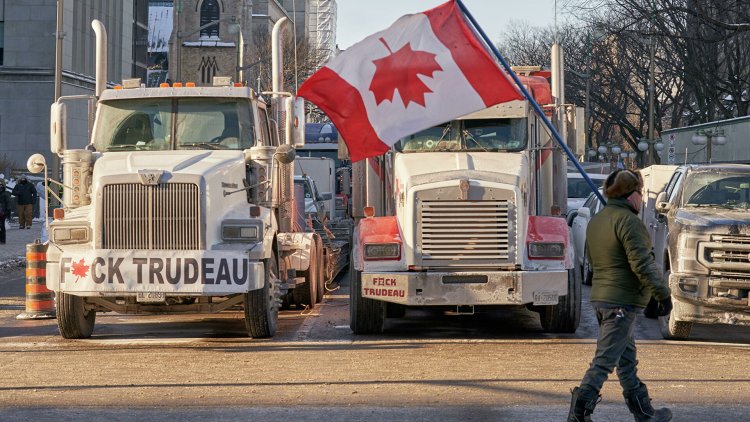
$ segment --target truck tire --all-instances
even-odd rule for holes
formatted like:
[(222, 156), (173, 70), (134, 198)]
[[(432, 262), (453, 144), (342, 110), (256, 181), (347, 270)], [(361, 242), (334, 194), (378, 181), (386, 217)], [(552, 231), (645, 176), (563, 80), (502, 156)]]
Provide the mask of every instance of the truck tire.
[(354, 265), (350, 264), (350, 327), (354, 334), (378, 334), (383, 332), (385, 320), (385, 303), (367, 298), (363, 298), (361, 294), (361, 272), (356, 270)]
[(253, 290), (245, 293), (244, 308), (244, 316), (246, 328), (250, 337), (255, 338), (266, 338), (274, 336), (277, 328), (280, 297), (278, 275), (278, 264), (275, 253), (270, 259), (264, 261), (265, 273), (264, 287), (261, 289)]
[[(674, 308), (670, 314), (671, 315), (662, 316), (658, 317), (659, 327), (662, 335), (664, 339), (675, 340), (683, 340), (688, 339), (692, 328), (692, 322), (678, 321), (674, 319)], [(668, 270), (664, 272), (664, 277), (667, 281), (668, 285), (669, 277), (672, 272)]]
[(84, 298), (77, 296), (58, 292), (56, 295), (56, 308), (57, 320), (59, 331), (62, 337), (66, 339), (78, 339), (89, 338), (92, 334), (95, 325), (96, 313), (94, 309), (86, 311)]
[(580, 321), (581, 307), (581, 286), (578, 282), (573, 268), (567, 273), (568, 283), (568, 295), (560, 297), (557, 305), (547, 306), (540, 307), (539, 312), (541, 325), (545, 331), (553, 333), (574, 333), (577, 329)]
[(323, 301), (326, 290), (325, 268), (324, 251), (321, 239), (317, 236), (315, 236), (317, 248), (317, 258), (316, 260), (317, 264), (316, 268), (317, 284), (317, 298), (316, 300), (319, 304)]
[(400, 304), (392, 303), (386, 303), (386, 318), (401, 318), (405, 316), (406, 310), (406, 306)]
[(305, 282), (295, 287), (293, 291), (293, 297), (296, 304), (300, 307), (306, 306), (312, 309), (317, 301), (318, 293), (317, 293), (319, 281), (317, 276), (319, 271), (320, 264), (318, 258), (318, 249), (315, 242), (313, 242), (310, 252), (310, 260), (308, 270), (300, 272), (299, 275), (305, 278)]

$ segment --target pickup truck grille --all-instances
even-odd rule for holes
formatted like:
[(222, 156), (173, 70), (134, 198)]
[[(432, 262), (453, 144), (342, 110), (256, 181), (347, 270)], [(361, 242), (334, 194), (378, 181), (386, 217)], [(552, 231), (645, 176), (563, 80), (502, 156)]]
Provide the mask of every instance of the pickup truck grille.
[(710, 241), (702, 241), (698, 243), (698, 261), (703, 265), (709, 269), (712, 276), (735, 277), (741, 277), (746, 278), (750, 277), (750, 236), (728, 235), (712, 235)]
[(195, 250), (201, 248), (200, 199), (198, 186), (190, 183), (173, 183), (154, 185), (145, 185), (138, 183), (104, 185), (102, 195), (102, 249), (156, 249)]
[(484, 265), (489, 266), (506, 263), (514, 260), (515, 240), (515, 230), (512, 206), (508, 201), (496, 200), (466, 201), (457, 201), (423, 200), (420, 205), (418, 228), (418, 243), (421, 249), (421, 259), (423, 264), (429, 266), (458, 265)]

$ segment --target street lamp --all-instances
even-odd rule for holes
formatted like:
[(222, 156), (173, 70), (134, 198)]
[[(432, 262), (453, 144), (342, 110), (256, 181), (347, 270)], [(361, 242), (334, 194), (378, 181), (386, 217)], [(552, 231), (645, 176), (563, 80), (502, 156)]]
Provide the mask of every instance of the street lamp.
[(728, 142), (723, 129), (715, 128), (717, 129), (709, 129), (697, 130), (691, 139), (694, 145), (706, 145), (706, 155), (708, 163), (711, 163), (712, 157), (712, 145), (723, 146)]

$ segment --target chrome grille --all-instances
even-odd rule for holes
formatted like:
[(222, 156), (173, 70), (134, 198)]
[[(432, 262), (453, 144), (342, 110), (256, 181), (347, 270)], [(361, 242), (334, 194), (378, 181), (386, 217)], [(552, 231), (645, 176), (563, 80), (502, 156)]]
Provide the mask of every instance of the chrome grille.
[(470, 201), (434, 201), (426, 200), (421, 202), (419, 223), (419, 245), (421, 246), (422, 262), (427, 265), (474, 265), (479, 264), (488, 265), (511, 262), (514, 257), (514, 230), (511, 205), (508, 201), (496, 200)]
[(200, 199), (198, 185), (186, 183), (173, 183), (154, 185), (130, 184), (112, 184), (104, 186), (102, 197), (102, 247), (106, 249), (159, 249), (190, 250), (201, 249), (200, 215)]

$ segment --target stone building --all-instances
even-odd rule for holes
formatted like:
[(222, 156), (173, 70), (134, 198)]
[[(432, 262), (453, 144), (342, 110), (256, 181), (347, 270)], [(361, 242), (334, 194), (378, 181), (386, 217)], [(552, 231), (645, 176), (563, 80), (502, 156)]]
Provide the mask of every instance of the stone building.
[[(55, 94), (54, 79), (57, 0), (0, 0), (0, 159), (5, 154), (5, 162), (16, 168), (24, 168), (28, 157), (35, 152), (42, 152), (51, 160), (49, 145), (49, 110)], [(146, 68), (147, 1), (140, 0), (65, 0), (63, 18), (62, 95), (90, 95), (94, 93), (95, 46), (91, 20), (100, 19), (108, 30), (108, 80), (117, 82), (135, 76), (145, 78)], [(68, 108), (69, 145), (82, 147), (86, 143), (88, 131), (86, 104)]]
[[(268, 37), (274, 25), (280, 19), (286, 16), (293, 24), (296, 18), (296, 39), (306, 38), (327, 51), (334, 52), (335, 45), (336, 1), (330, 0), (177, 0), (174, 9), (174, 26), (171, 37), (169, 54), (170, 78), (176, 81), (191, 81), (201, 85), (211, 85), (213, 76), (231, 76), (235, 81), (248, 79), (249, 70), (256, 66), (269, 66), (267, 57), (261, 57), (255, 49), (254, 37)], [(203, 27), (213, 21), (219, 21), (218, 25)], [(243, 75), (239, 74), (237, 67), (241, 63)]]

